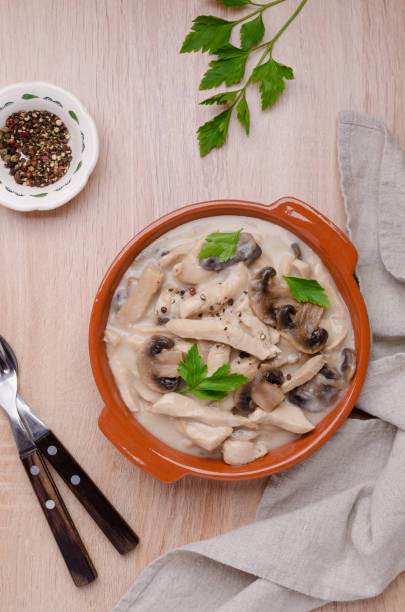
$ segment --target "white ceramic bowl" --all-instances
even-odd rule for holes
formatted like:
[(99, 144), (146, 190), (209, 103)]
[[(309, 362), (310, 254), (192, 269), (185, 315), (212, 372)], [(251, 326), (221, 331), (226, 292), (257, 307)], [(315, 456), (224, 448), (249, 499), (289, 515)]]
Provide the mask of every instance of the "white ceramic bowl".
[(18, 211), (50, 210), (61, 206), (77, 195), (85, 186), (98, 158), (99, 144), (95, 123), (78, 99), (67, 91), (54, 85), (44, 82), (28, 82), (14, 84), (0, 90), (0, 127), (4, 126), (7, 118), (13, 113), (18, 111), (45, 110), (58, 115), (67, 127), (70, 133), (69, 145), (72, 150), (72, 162), (66, 174), (59, 180), (44, 188), (30, 187), (18, 185), (0, 158), (0, 204)]

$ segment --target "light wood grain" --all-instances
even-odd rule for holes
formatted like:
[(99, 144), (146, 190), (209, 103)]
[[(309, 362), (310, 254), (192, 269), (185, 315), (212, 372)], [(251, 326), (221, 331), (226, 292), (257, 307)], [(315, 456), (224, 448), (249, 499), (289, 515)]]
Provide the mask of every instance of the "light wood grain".
[[(194, 16), (202, 12), (227, 15), (217, 2), (198, 0), (0, 0), (0, 85), (27, 80), (47, 80), (73, 91), (89, 109), (99, 128), (101, 144), (100, 162), (84, 192), (64, 208), (45, 214), (20, 214), (0, 208), (1, 331), (14, 346), (21, 361), (21, 390), (24, 397), (57, 434), (141, 536), (141, 546), (127, 557), (120, 557), (62, 483), (60, 488), (98, 571), (100, 579), (80, 591), (74, 587), (15, 452), (14, 443), (5, 417), (0, 413), (0, 610), (6, 612), (67, 612), (108, 611), (150, 561), (171, 547), (218, 534), (252, 521), (265, 481), (233, 484), (186, 479), (171, 486), (158, 483), (124, 459), (97, 429), (97, 417), (102, 407), (90, 370), (87, 348), (87, 332), (92, 301), (103, 274), (119, 248), (140, 228), (165, 212), (194, 201), (231, 197), (269, 203), (282, 195), (295, 195), (312, 204), (343, 227), (344, 217), (336, 155), (336, 120), (339, 109), (363, 110), (383, 118), (401, 145), (405, 147), (405, 41), (404, 37), (405, 3), (401, 0), (310, 0), (298, 19), (277, 43), (274, 58), (294, 67), (296, 80), (288, 84), (279, 104), (264, 114), (259, 111), (257, 91), (248, 92), (252, 110), (252, 132), (249, 140), (233, 121), (227, 146), (200, 160), (194, 134), (197, 127), (214, 114), (211, 108), (198, 107), (198, 84), (208, 59), (200, 54), (179, 55), (178, 50)], [(329, 604), (323, 612), (403, 612), (405, 577), (399, 577), (380, 598), (364, 602)], [(265, 18), (274, 29), (291, 13), (297, 2), (288, 0)]]

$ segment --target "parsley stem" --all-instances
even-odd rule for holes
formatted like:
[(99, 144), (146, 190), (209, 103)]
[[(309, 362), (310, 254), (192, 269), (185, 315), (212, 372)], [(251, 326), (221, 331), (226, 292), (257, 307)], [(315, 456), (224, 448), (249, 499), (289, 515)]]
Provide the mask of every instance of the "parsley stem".
[[(296, 10), (277, 33), (270, 41), (257, 46), (251, 49), (248, 53), (264, 48), (264, 51), (254, 69), (255, 69), (261, 65), (268, 54), (271, 56), (273, 46), (276, 41), (298, 15), (308, 0), (302, 0), (302, 1)], [(250, 85), (254, 70), (253, 71), (243, 87), (239, 91), (238, 95), (232, 104), (228, 109), (233, 109), (243, 96), (245, 95), (247, 87)], [(264, 8), (251, 14), (252, 15), (261, 12), (270, 6), (284, 1), (286, 0), (275, 0), (275, 1), (263, 6)], [(255, 4), (252, 1), (251, 4)]]
[(270, 42), (269, 45), (273, 46), (273, 45), (276, 41), (281, 35), (288, 27), (291, 23), (297, 16), (300, 12), (304, 6), (306, 4), (307, 0), (302, 0), (302, 1), (295, 11), (273, 38)]
[(273, 0), (273, 1), (266, 4), (261, 4), (253, 2), (250, 2), (251, 5), (260, 7), (258, 9), (233, 22), (236, 25), (245, 21), (256, 15), (261, 14), (268, 8), (275, 5), (279, 4), (285, 1), (286, 0)]
[(285, 1), (286, 0), (272, 0), (274, 1), (265, 4), (255, 3), (257, 2), (250, 1), (249, 4), (256, 6), (263, 7), (263, 10), (265, 10), (270, 7), (281, 3)]

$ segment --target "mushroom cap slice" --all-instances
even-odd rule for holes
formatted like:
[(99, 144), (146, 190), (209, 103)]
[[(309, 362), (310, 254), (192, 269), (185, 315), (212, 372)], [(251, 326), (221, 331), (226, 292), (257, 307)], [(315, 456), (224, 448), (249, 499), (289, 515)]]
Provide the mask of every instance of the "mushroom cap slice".
[(273, 298), (271, 292), (271, 287), (277, 271), (271, 266), (267, 266), (258, 271), (254, 276), (251, 281), (248, 292), (250, 306), (255, 315), (262, 321), (268, 325), (275, 327), (276, 321), (273, 305)]
[(269, 412), (273, 410), (282, 402), (284, 398), (284, 394), (279, 387), (268, 382), (263, 378), (260, 382), (255, 385), (252, 390), (252, 399), (258, 406), (264, 410)]
[(236, 410), (242, 414), (247, 414), (252, 412), (256, 409), (254, 403), (252, 399), (252, 395), (253, 381), (249, 381), (237, 389), (234, 394), (234, 399)]
[(343, 361), (340, 367), (342, 375), (346, 383), (349, 384), (353, 378), (355, 374), (357, 367), (357, 359), (356, 354), (354, 350), (346, 347), (342, 350)]
[(160, 393), (165, 393), (169, 391), (174, 391), (178, 386), (180, 382), (180, 378), (177, 371), (178, 364), (183, 355), (181, 351), (174, 349), (174, 343), (173, 339), (166, 336), (154, 335), (143, 344), (137, 358), (137, 367), (140, 378), (144, 384), (153, 391)]
[(211, 257), (198, 259), (200, 266), (206, 270), (215, 271), (219, 271), (229, 267), (242, 261), (247, 266), (249, 265), (261, 256), (262, 250), (250, 233), (246, 232), (242, 232), (239, 236), (236, 250), (234, 256), (226, 262), (220, 262), (219, 257)]
[(268, 370), (257, 374), (254, 379), (244, 384), (235, 391), (234, 398), (236, 410), (244, 414), (252, 413), (258, 405), (264, 410), (269, 411), (273, 410), (276, 406), (282, 402), (285, 396), (280, 387), (283, 381), (283, 373), (279, 370)]
[(309, 354), (314, 354), (320, 352), (325, 346), (328, 339), (328, 332), (323, 328), (318, 326), (323, 313), (323, 307), (307, 302), (299, 306), (297, 310), (293, 307), (289, 305), (282, 307), (277, 314), (277, 325), (280, 332), (296, 348), (302, 352)]
[(329, 375), (333, 373), (329, 368), (325, 368), (325, 376), (322, 370), (313, 378), (304, 384), (294, 388), (288, 394), (288, 400), (293, 404), (311, 412), (317, 412), (323, 410), (336, 401), (341, 391), (342, 386), (341, 381), (336, 381), (336, 376), (332, 377)]

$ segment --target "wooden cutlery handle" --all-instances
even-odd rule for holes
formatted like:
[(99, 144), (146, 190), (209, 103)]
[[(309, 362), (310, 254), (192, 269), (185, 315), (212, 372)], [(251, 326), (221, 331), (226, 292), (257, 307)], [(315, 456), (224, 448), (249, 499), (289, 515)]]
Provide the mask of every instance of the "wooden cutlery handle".
[(43, 460), (37, 451), (31, 455), (21, 458), (24, 467), (57, 543), (76, 586), (84, 586), (94, 581), (97, 576), (97, 573), (68, 511)]
[(53, 433), (49, 431), (46, 435), (36, 441), (37, 446), (63, 479), (103, 532), (120, 554), (124, 554), (135, 548), (139, 541), (138, 537), (87, 474)]

